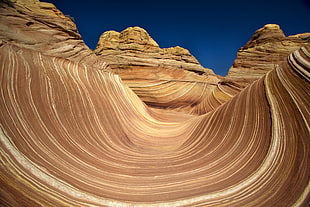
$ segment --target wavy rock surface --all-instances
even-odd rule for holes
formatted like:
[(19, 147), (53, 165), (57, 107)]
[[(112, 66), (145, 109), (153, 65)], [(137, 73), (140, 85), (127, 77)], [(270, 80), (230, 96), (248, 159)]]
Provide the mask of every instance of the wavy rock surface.
[(264, 76), (266, 73), (285, 60), (289, 54), (303, 46), (310, 44), (310, 33), (306, 33), (295, 35), (285, 36), (284, 32), (280, 29), (279, 25), (273, 24), (267, 24), (262, 28), (258, 29), (244, 47), (240, 48), (237, 54), (237, 57), (234, 62), (228, 73), (228, 77), (249, 77), (258, 78)]
[(0, 48), (1, 72), (1, 119), (1, 204), (7, 206), (34, 205), (55, 206), (71, 205), (78, 206), (102, 205), (119, 206), (263, 206), (307, 206), (309, 202), (310, 149), (309, 134), (309, 50), (303, 49), (291, 55), (289, 61), (270, 72), (263, 78), (256, 81), (232, 99), (208, 114), (196, 117), (160, 111), (151, 111), (112, 73), (95, 70), (64, 59), (44, 55), (40, 53), (5, 44)]
[[(121, 77), (134, 91), (144, 102), (153, 107), (166, 108), (195, 114), (200, 113), (204, 113), (226, 101), (227, 98), (205, 101), (205, 100), (212, 92), (216, 85), (220, 84), (220, 77), (215, 75), (203, 76), (181, 69), (185, 65), (190, 65), (190, 67), (203, 69), (196, 59), (185, 49), (179, 47), (163, 49), (160, 49), (155, 41), (149, 36), (145, 30), (138, 28), (138, 33), (133, 29), (129, 29), (120, 36), (123, 41), (121, 49), (136, 48), (141, 54), (143, 50), (150, 51), (148, 48), (154, 47), (161, 51), (162, 55), (169, 60), (165, 62), (164, 67), (154, 67), (135, 66), (127, 65), (128, 70), (114, 71), (118, 73)], [(68, 59), (83, 64), (88, 64), (95, 68), (102, 70), (109, 70), (114, 65), (109, 62), (107, 67), (106, 60), (97, 56), (85, 45), (77, 31), (76, 25), (72, 22), (70, 18), (62, 14), (54, 5), (36, 0), (27, 1), (23, 0), (5, 1), (0, 3), (0, 38), (5, 41), (13, 43), (20, 47), (35, 50), (47, 55)], [(169, 94), (164, 95), (168, 90)], [(140, 61), (146, 61), (141, 58)], [(185, 59), (189, 63), (184, 62)], [(186, 91), (182, 90), (186, 87)]]
[[(11, 34), (1, 31), (0, 54), (0, 206), (189, 206), (225, 206), (230, 207), (251, 206), (255, 207), (276, 206), (309, 206), (310, 202), (310, 124), (309, 103), (310, 93), (310, 47), (304, 47), (294, 52), (283, 62), (258, 80), (229, 78), (219, 80), (200, 103), (190, 109), (195, 115), (168, 110), (149, 108), (114, 72), (94, 67), (92, 62), (101, 62), (94, 55), (83, 56), (92, 52), (86, 47), (82, 46), (84, 53), (70, 50), (62, 57), (52, 49), (58, 42), (49, 45), (45, 51), (41, 46), (48, 43), (28, 45), (23, 38), (10, 39)], [(16, 9), (26, 18), (38, 15), (36, 9), (28, 13), (23, 10), (30, 4), (18, 5), (25, 0), (9, 4), (1, 2), (1, 23), (7, 25)], [(190, 98), (195, 94), (197, 81), (191, 86), (189, 81), (184, 81), (184, 104), (193, 103)], [(170, 81), (158, 91), (155, 97), (174, 94), (177, 98), (183, 94), (172, 93), (173, 85)], [(197, 73), (184, 72), (178, 80), (201, 78)], [(24, 34), (28, 26), (19, 22), (22, 18), (18, 17), (12, 27), (18, 28)], [(37, 31), (38, 37), (47, 30), (51, 33), (56, 31), (49, 25)], [(169, 74), (174, 78), (176, 70), (185, 71), (172, 68)], [(72, 44), (70, 39), (62, 42), (63, 46)], [(45, 41), (54, 40), (54, 36), (47, 36)], [(47, 19), (46, 13), (39, 18)], [(202, 80), (204, 85), (208, 81)]]

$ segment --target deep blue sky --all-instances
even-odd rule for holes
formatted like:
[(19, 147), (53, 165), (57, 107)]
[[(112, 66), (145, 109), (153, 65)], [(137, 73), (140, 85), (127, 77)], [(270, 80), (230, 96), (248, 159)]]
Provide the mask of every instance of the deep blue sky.
[(258, 1), (244, 0), (191, 0), (187, 1), (177, 0), (85, 0), (81, 1), (77, 0), (41, 0), (53, 3), (65, 14), (72, 16), (84, 41), (91, 49), (95, 49), (99, 36), (105, 31), (110, 30), (121, 31), (130, 26), (139, 26), (147, 30), (154, 40), (163, 48), (177, 46), (177, 45), (188, 49), (198, 60), (204, 66), (212, 69), (218, 74), (225, 75), (235, 59), (238, 49), (245, 44), (256, 30), (269, 23), (278, 23), (286, 35), (296, 34), (306, 32), (310, 32), (310, 0), (262, 0)]

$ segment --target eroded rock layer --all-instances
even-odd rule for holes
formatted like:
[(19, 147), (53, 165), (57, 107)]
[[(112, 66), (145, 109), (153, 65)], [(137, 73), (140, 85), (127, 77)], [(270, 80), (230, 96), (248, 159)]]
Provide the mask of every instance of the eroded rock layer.
[[(177, 68), (165, 68), (157, 73), (155, 67), (149, 74), (140, 66), (129, 68), (145, 74), (140, 86), (133, 72), (126, 74), (128, 78), (124, 83), (119, 76), (106, 68), (106, 64), (89, 50), (79, 38), (71, 41), (72, 33), (58, 31), (59, 26), (52, 27), (51, 21), (61, 25), (67, 22), (53, 5), (32, 1), (0, 1), (1, 24), (11, 28), (5, 31), (1, 25), (0, 38), (0, 206), (193, 206), (225, 206), (230, 207), (251, 206), (255, 207), (276, 206), (309, 206), (310, 202), (310, 103), (310, 47), (306, 46), (292, 53), (280, 64), (276, 65), (261, 78), (223, 77), (212, 75), (204, 76)], [(165, 109), (151, 108), (136, 95), (143, 96), (148, 86), (153, 96), (145, 95), (145, 100)], [(181, 112), (167, 109), (167, 104), (185, 109)], [(50, 11), (56, 12), (60, 17), (50, 17)], [(28, 20), (43, 19), (27, 25)], [(35, 41), (28, 45), (28, 38), (32, 37)], [(151, 46), (157, 45), (147, 36)], [(35, 30), (38, 38), (31, 35)]]
[(298, 49), (302, 46), (310, 44), (310, 33), (306, 33), (288, 36), (285, 36), (284, 32), (281, 30), (279, 25), (273, 24), (268, 24), (263, 27), (257, 30), (252, 37), (246, 44), (246, 45), (239, 49), (237, 56), (233, 64), (228, 73), (228, 77), (249, 77), (258, 78), (264, 76), (267, 72), (271, 70), (286, 59), (289, 54)]
[(200, 65), (196, 58), (190, 54), (188, 50), (178, 46), (169, 48), (162, 49), (143, 28), (137, 27), (129, 27), (121, 32), (111, 31), (105, 32), (101, 35), (94, 52), (104, 60), (109, 63), (110, 67), (117, 73), (121, 70), (125, 70), (133, 66), (157, 68), (176, 68), (195, 72), (201, 74), (205, 73), (214, 75), (213, 71)]
[[(158, 45), (146, 31), (139, 27), (129, 27), (121, 32), (111, 31), (103, 32), (94, 51), (98, 56), (99, 59), (108, 63), (114, 73), (118, 74), (121, 78), (144, 102), (150, 106), (158, 108), (167, 108), (174, 110), (183, 111), (189, 113), (205, 113), (214, 107), (206, 103), (202, 108), (202, 101), (207, 103), (206, 99), (216, 89), (221, 80), (221, 76), (216, 76), (212, 70), (202, 67), (195, 57), (191, 55), (189, 51), (178, 46), (170, 48), (161, 49)], [(200, 103), (201, 107), (195, 108)], [(220, 103), (224, 102), (221, 99)]]
[(78, 206), (102, 205), (119, 206), (150, 206), (154, 205), (183, 206), (293, 206), (306, 206), (309, 201), (310, 150), (309, 133), (309, 51), (304, 48), (292, 54), (287, 62), (252, 84), (232, 99), (208, 114), (196, 117), (160, 111), (150, 111), (129, 88), (123, 85), (118, 77), (111, 73), (95, 70), (64, 59), (52, 57), (4, 43), (0, 49), (1, 73), (1, 119), (1, 203), (6, 206), (34, 205), (55, 206), (71, 205)]
[(71, 21), (70, 17), (66, 16), (51, 3), (41, 2), (38, 0), (0, 0), (0, 40), (4, 40), (19, 45), (20, 47), (32, 49), (39, 51), (45, 54), (68, 59), (85, 64), (91, 64), (94, 66), (102, 69), (106, 67), (105, 63), (97, 58), (95, 54), (86, 46), (77, 30), (76, 25)]

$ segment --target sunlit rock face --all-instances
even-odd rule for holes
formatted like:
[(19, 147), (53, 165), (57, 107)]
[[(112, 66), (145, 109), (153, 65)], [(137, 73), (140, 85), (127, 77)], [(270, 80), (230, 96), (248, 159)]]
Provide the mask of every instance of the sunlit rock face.
[[(199, 206), (260, 206), (310, 206), (310, 189), (309, 94), (310, 46), (299, 48), (264, 76), (256, 80), (241, 77), (237, 78), (221, 78), (210, 93), (198, 104), (187, 111), (179, 112), (165, 108), (159, 109), (146, 105), (122, 79), (111, 70), (96, 66), (107, 65), (82, 43), (81, 50), (70, 50), (57, 53), (53, 48), (58, 44), (53, 35), (29, 45), (23, 39), (1, 29), (0, 56), (0, 206)], [(1, 2), (1, 25), (10, 25), (10, 31), (19, 29), (18, 35), (33, 32), (22, 20), (35, 17), (49, 21), (50, 15), (27, 9), (31, 3), (42, 5), (36, 1)], [(38, 26), (46, 29), (33, 29), (39, 37), (48, 31), (52, 34), (58, 27), (54, 28), (48, 23)], [(164, 89), (155, 89), (161, 96), (167, 96), (173, 88), (172, 84)], [(198, 83), (202, 75), (190, 72), (184, 72), (184, 79), (188, 75)], [(193, 90), (190, 94), (194, 94), (193, 86), (184, 83), (183, 91)], [(61, 42), (63, 46), (73, 44), (70, 39)], [(59, 22), (64, 17), (53, 17), (50, 21)], [(176, 69), (172, 68), (170, 76), (175, 76)], [(14, 24), (9, 24), (12, 17), (16, 18)], [(183, 97), (190, 103), (190, 95)], [(55, 8), (48, 3), (49, 8)]]
[[(111, 31), (104, 32), (99, 39), (95, 52), (101, 60), (107, 62), (114, 73), (118, 74), (121, 78), (144, 102), (150, 106), (158, 108), (167, 108), (174, 110), (183, 111), (189, 113), (204, 113), (212, 108), (211, 104), (201, 104), (214, 91), (221, 80), (221, 76), (216, 76), (211, 69), (204, 68), (188, 50), (178, 46), (170, 48), (166, 48), (162, 49), (143, 28), (137, 27), (129, 27), (121, 32)], [(226, 99), (220, 101), (222, 104)], [(200, 107), (195, 107), (201, 103)], [(216, 107), (220, 104), (215, 103)]]
[(214, 75), (213, 71), (200, 65), (196, 58), (190, 54), (188, 50), (178, 46), (170, 48), (161, 49), (157, 43), (152, 38), (143, 28), (137, 27), (129, 27), (121, 32), (111, 31), (105, 32), (101, 35), (96, 48), (95, 53), (108, 62), (111, 68), (116, 72), (121, 72), (118, 70), (126, 70), (130, 69), (130, 66), (138, 66), (150, 69), (155, 68), (168, 68), (189, 70), (200, 74), (205, 73)]
[(237, 57), (233, 64), (228, 73), (228, 77), (249, 77), (258, 78), (264, 76), (268, 71), (272, 70), (279, 64), (285, 60), (289, 54), (303, 46), (310, 44), (310, 33), (306, 33), (288, 36), (285, 36), (279, 25), (273, 24), (267, 24), (262, 28), (258, 29), (253, 35), (251, 39), (246, 43), (247, 44), (238, 50)]
[(93, 66), (103, 69), (105, 66), (104, 62), (97, 59), (96, 55), (86, 46), (77, 30), (76, 25), (71, 21), (70, 17), (66, 16), (52, 4), (44, 2), (39, 2), (39, 0), (4, 0), (0, 2), (0, 39), (9, 42), (11, 42), (21, 47), (35, 50), (48, 55), (65, 58), (76, 62), (83, 63), (93, 64)]

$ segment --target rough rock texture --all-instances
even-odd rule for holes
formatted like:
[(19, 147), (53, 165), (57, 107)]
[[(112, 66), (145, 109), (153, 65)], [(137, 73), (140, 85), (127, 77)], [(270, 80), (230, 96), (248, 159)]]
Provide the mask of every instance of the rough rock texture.
[(244, 47), (240, 48), (238, 52), (237, 57), (233, 64), (228, 73), (228, 77), (254, 77), (258, 78), (264, 75), (269, 71), (275, 68), (275, 66), (279, 64), (285, 60), (289, 54), (298, 49), (302, 46), (310, 44), (310, 33), (307, 33), (289, 36), (286, 37), (285, 35), (278, 25), (274, 24), (267, 24), (262, 28), (258, 29)]
[(44, 2), (39, 2), (39, 0), (2, 0), (0, 3), (0, 39), (9, 42), (11, 42), (21, 47), (36, 50), (48, 55), (56, 56), (65, 58), (82, 63), (86, 63), (87, 62), (94, 65), (94, 66), (102, 69), (107, 68), (103, 61), (99, 60), (85, 44), (82, 39), (75, 25), (70, 18), (57, 9), (53, 4)]
[(120, 70), (126, 70), (130, 66), (150, 67), (155, 68), (159, 67), (164, 68), (169, 68), (182, 69), (196, 72), (200, 74), (205, 73), (214, 75), (214, 72), (210, 69), (202, 67), (195, 57), (191, 55), (188, 50), (178, 46), (170, 48), (161, 49), (158, 45), (143, 28), (137, 27), (129, 27), (121, 32), (111, 31), (104, 32), (100, 37), (95, 52), (102, 59), (109, 63), (110, 67), (116, 72)]
[[(190, 110), (197, 110), (197, 114), (209, 107), (209, 112), (203, 115), (193, 115), (167, 110), (148, 107), (116, 74), (108, 70), (100, 70), (91, 63), (97, 56), (83, 56), (92, 52), (85, 47), (80, 55), (70, 56), (71, 49), (64, 53), (63, 57), (52, 49), (58, 44), (53, 35), (46, 35), (45, 44), (43, 40), (38, 40), (31, 46), (21, 37), (16, 38), (14, 33), (6, 33), (2, 28), (0, 44), (0, 206), (12, 207), (25, 206), (29, 207), (40, 206), (129, 206), (173, 206), (238, 207), (295, 206), (308, 207), (310, 203), (310, 144), (309, 139), (310, 111), (310, 46), (303, 47), (289, 55), (287, 59), (264, 76), (252, 82), (250, 78), (226, 78), (219, 81), (202, 101)], [(28, 3), (23, 6), (11, 2), (7, 10), (2, 9), (9, 4), (1, 2), (1, 25), (6, 25), (16, 13), (26, 14)], [(191, 97), (200, 92), (189, 81), (184, 83), (182, 91), (187, 95), (176, 94), (184, 98), (184, 104), (193, 103)], [(169, 82), (170, 86), (155, 83), (151, 87), (158, 85), (156, 97), (174, 95), (173, 83)], [(32, 31), (19, 16), (12, 26), (23, 34)], [(191, 79), (201, 77), (195, 73), (172, 68), (170, 76), (175, 76), (176, 70), (184, 71), (184, 78)], [(37, 30), (38, 39), (48, 30), (51, 34), (59, 29), (49, 24), (41, 30)], [(69, 39), (62, 42), (62, 47), (73, 44)], [(41, 14), (43, 19), (50, 15)], [(50, 45), (42, 50), (44, 44)]]

